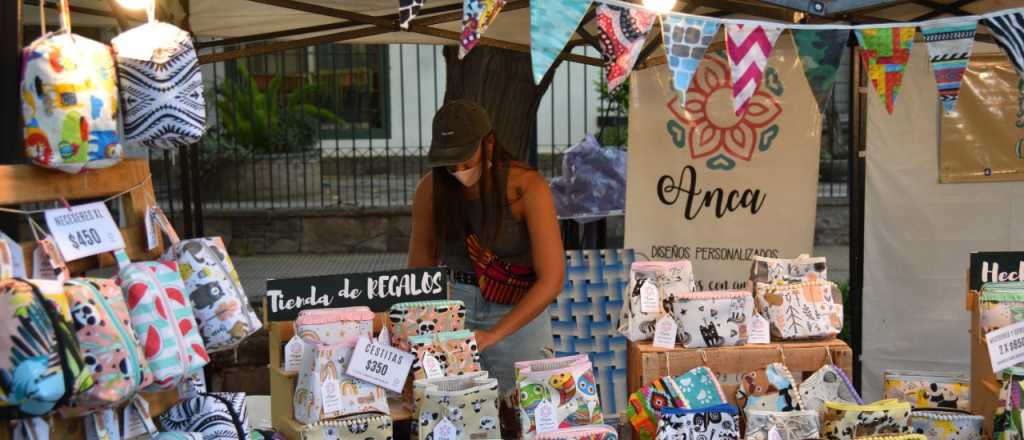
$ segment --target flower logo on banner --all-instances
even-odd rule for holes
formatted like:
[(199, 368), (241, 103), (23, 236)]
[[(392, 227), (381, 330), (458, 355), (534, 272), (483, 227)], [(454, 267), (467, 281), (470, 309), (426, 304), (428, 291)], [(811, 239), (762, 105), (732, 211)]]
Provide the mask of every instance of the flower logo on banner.
[(706, 159), (706, 166), (712, 170), (732, 170), (739, 161), (749, 162), (753, 157), (755, 150), (767, 151), (779, 134), (779, 126), (773, 122), (782, 114), (782, 106), (776, 98), (784, 92), (776, 70), (768, 67), (763, 84), (752, 96), (747, 111), (736, 117), (732, 107), (732, 88), (728, 63), (720, 53), (708, 54), (696, 73), (686, 94), (686, 101), (681, 110), (677, 103), (678, 97), (673, 97), (666, 105), (675, 117), (668, 121), (667, 128), (677, 148), (689, 148), (691, 159)]

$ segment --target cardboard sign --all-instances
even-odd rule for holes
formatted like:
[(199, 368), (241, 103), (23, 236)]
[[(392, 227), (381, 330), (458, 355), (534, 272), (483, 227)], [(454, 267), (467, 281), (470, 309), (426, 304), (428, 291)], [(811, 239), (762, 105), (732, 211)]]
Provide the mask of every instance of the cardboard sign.
[(96, 202), (72, 207), (47, 210), (43, 213), (50, 232), (66, 262), (94, 255), (113, 251), (125, 248), (125, 243), (118, 227), (105, 204), (101, 202)]
[(993, 372), (998, 374), (1005, 369), (1019, 364), (1024, 363), (1024, 321), (1022, 321), (986, 334), (986, 341), (988, 345), (990, 359)]
[(444, 300), (448, 298), (449, 290), (448, 269), (432, 268), (356, 274), (336, 275), (283, 279), (271, 279), (267, 281), (267, 314), (270, 321), (291, 321), (296, 319), (299, 311), (313, 309), (361, 306), (368, 306), (375, 312), (387, 311), (392, 305), (402, 302), (417, 301)]
[(411, 354), (381, 343), (364, 335), (360, 337), (348, 366), (346, 374), (353, 377), (401, 394), (415, 357)]
[(978, 291), (983, 284), (991, 282), (1003, 282), (1024, 281), (1024, 252), (979, 252), (970, 254), (969, 285), (970, 290)]

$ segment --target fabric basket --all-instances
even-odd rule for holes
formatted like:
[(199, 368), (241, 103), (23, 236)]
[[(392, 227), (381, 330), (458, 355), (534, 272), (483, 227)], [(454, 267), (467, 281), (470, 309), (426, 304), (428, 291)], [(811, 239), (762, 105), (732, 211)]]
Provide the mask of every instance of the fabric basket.
[(656, 440), (697, 439), (740, 440), (740, 420), (737, 408), (731, 405), (719, 405), (702, 409), (666, 408), (660, 413)]
[(618, 440), (618, 434), (614, 427), (606, 425), (590, 425), (586, 426), (563, 429), (551, 432), (539, 433), (536, 437), (537, 440)]
[(823, 257), (811, 257), (805, 254), (792, 259), (771, 258), (756, 256), (752, 257), (751, 280), (755, 285), (759, 283), (774, 284), (785, 284), (812, 281), (827, 280), (827, 260)]
[(749, 291), (712, 291), (710, 292), (688, 292), (673, 296), (672, 314), (678, 325), (678, 338), (685, 348), (724, 347), (745, 345), (748, 337), (748, 321), (753, 313), (753, 300)]
[(421, 335), (410, 338), (411, 352), (417, 356), (411, 367), (414, 379), (422, 379), (427, 378), (427, 372), (424, 363), (428, 356), (432, 356), (446, 376), (459, 375), (474, 372), (481, 370), (479, 354), (474, 332), (467, 330)]
[[(390, 413), (385, 391), (378, 386), (350, 377), (346, 373), (355, 345), (341, 344), (329, 345), (304, 341), (304, 351), (302, 357), (302, 366), (297, 380), (293, 400), (294, 418), (302, 424), (314, 424), (329, 419), (368, 412)], [(329, 398), (337, 398), (337, 408), (324, 408), (325, 395)]]
[(649, 440), (655, 437), (657, 432), (658, 416), (663, 408), (692, 408), (709, 407), (729, 403), (714, 372), (704, 366), (693, 369), (680, 376), (665, 376), (631, 394), (628, 400), (627, 417), (641, 440)]
[(591, 363), (585, 354), (558, 358), (521, 362), (515, 363), (517, 386), (519, 393), (518, 407), (522, 433), (523, 437), (528, 440), (536, 437), (535, 412), (542, 402), (550, 403), (556, 410), (556, 417), (559, 429), (598, 424), (603, 423), (604, 419)]
[(305, 341), (329, 345), (342, 344), (354, 346), (360, 336), (372, 337), (374, 313), (366, 306), (325, 309), (302, 310), (294, 322), (295, 334)]
[(480, 372), (465, 376), (418, 380), (414, 384), (414, 397), (415, 411), (414, 418), (420, 439), (429, 439), (437, 424), (446, 418), (456, 427), (457, 438), (489, 440), (501, 440), (501, 434), (499, 414), (499, 387), (497, 379), (487, 377), (486, 373)]
[(818, 339), (835, 337), (841, 331), (843, 324), (843, 311), (841, 294), (836, 284), (826, 281), (810, 281), (790, 284), (757, 284), (756, 299), (758, 312), (770, 321), (773, 336), (782, 340)]
[[(695, 282), (691, 264), (687, 259), (671, 262), (635, 262), (631, 264), (628, 300), (624, 301), (620, 316), (619, 332), (632, 341), (650, 340), (653, 336), (656, 321), (671, 311), (673, 296), (695, 290)], [(655, 310), (645, 312), (642, 307), (642, 291), (652, 288), (656, 289), (659, 300)]]
[(832, 364), (824, 366), (798, 385), (798, 390), (801, 397), (802, 409), (823, 413), (827, 402), (839, 402), (853, 404), (863, 404), (862, 399), (842, 369)]
[(896, 399), (910, 403), (916, 409), (957, 409), (966, 411), (970, 409), (970, 386), (969, 379), (966, 374), (957, 372), (937, 372), (923, 371), (894, 370), (884, 372), (884, 391), (886, 399)]
[(440, 300), (436, 301), (406, 302), (393, 305), (390, 309), (387, 325), (392, 345), (404, 351), (408, 351), (411, 347), (409, 341), (411, 337), (434, 333), (439, 333), (463, 330), (465, 326), (465, 319), (466, 311), (462, 301), (454, 300)]
[(780, 434), (780, 440), (803, 440), (820, 438), (819, 429), (819, 412), (806, 410), (783, 412), (749, 410), (745, 412), (746, 430), (745, 440), (770, 440), (769, 435), (773, 429)]
[(196, 396), (184, 399), (172, 407), (166, 412), (158, 417), (159, 423), (164, 430), (173, 431), (201, 433), (204, 440), (246, 440), (250, 438), (251, 430), (246, 413), (245, 393), (203, 393)]
[(753, 410), (772, 411), (780, 412), (798, 410), (803, 408), (803, 403), (795, 381), (789, 369), (783, 363), (771, 363), (764, 368), (744, 374), (741, 378), (741, 382), (737, 392), (737, 401), (745, 411)]
[(910, 404), (892, 399), (888, 399), (865, 405), (859, 405), (831, 402), (826, 404), (826, 411), (822, 428), (823, 440), (851, 440), (856, 438), (895, 434), (909, 434), (909, 420), (911, 409)]
[(982, 440), (984, 417), (973, 415), (967, 412), (944, 410), (913, 410), (910, 417), (911, 431), (917, 434), (921, 434), (932, 440)]
[(306, 425), (300, 433), (302, 440), (363, 440), (367, 439), (382, 440), (391, 440), (393, 436), (393, 421), (389, 415), (381, 413), (366, 413), (325, 421), (312, 425)]

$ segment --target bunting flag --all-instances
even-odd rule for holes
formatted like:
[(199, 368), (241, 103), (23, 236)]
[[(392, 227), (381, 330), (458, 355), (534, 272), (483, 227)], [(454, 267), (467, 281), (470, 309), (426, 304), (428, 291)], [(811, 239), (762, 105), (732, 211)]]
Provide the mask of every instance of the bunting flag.
[(409, 29), (409, 24), (418, 14), (424, 4), (424, 0), (399, 0), (399, 24), (402, 29)]
[(628, 77), (646, 41), (646, 36), (652, 27), (657, 15), (640, 8), (627, 8), (603, 3), (598, 5), (596, 19), (599, 35), (599, 44), (607, 71), (607, 86), (610, 93), (615, 91)]
[(984, 22), (989, 28), (995, 38), (997, 43), (1005, 52), (1013, 64), (1018, 74), (1024, 79), (1024, 13), (1019, 10), (1011, 10), (1004, 13), (987, 18)]
[(530, 4), (531, 54), (532, 67), (535, 83), (539, 84), (578, 26), (590, 5), (590, 0), (533, 0)]
[(954, 113), (962, 79), (971, 55), (978, 22), (971, 20), (964, 22), (956, 23), (922, 24), (920, 27), (929, 52), (930, 60), (937, 85), (940, 100), (946, 114)]
[(902, 79), (906, 64), (909, 60), (916, 28), (912, 26), (902, 27), (870, 28), (856, 29), (857, 39), (862, 49), (861, 54), (863, 63), (867, 66), (867, 73), (878, 95), (883, 101), (889, 114), (893, 113), (895, 101), (901, 88)]
[(460, 44), (459, 59), (463, 59), (477, 44), (481, 35), (485, 32), (488, 27), (495, 19), (504, 5), (506, 0), (464, 0), (463, 10), (462, 29)]
[(793, 29), (792, 33), (806, 78), (820, 110), (824, 110), (832, 94), (836, 79), (836, 73), (840, 64), (849, 36), (849, 29), (831, 29), (823, 30)]
[(766, 26), (750, 24), (730, 24), (726, 24), (726, 39), (727, 55), (730, 66), (733, 92), (733, 104), (735, 115), (740, 116), (745, 113), (752, 97), (761, 83), (764, 71), (773, 47), (783, 28), (776, 26)]
[(673, 74), (673, 86), (677, 93), (679, 106), (684, 108), (686, 100), (686, 94), (693, 76), (705, 54), (707, 48), (713, 40), (721, 23), (719, 20), (692, 16), (683, 17), (675, 15), (661, 15), (663, 38), (668, 65)]

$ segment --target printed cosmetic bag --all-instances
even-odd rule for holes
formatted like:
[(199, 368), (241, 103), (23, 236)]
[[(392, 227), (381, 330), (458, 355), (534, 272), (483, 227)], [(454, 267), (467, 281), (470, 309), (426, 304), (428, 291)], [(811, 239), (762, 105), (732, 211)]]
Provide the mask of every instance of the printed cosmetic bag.
[(374, 314), (369, 307), (361, 306), (354, 307), (306, 310), (300, 312), (294, 324), (296, 334), (305, 341), (329, 345), (341, 344), (354, 346), (360, 336), (373, 337), (373, 324)]
[(297, 380), (293, 401), (294, 418), (304, 424), (312, 424), (328, 419), (368, 412), (390, 413), (385, 391), (377, 386), (351, 377), (345, 374), (354, 349), (353, 345), (342, 344), (328, 345), (309, 342), (305, 342), (301, 369)]
[[(202, 369), (210, 361), (199, 333), (192, 308), (184, 294), (185, 287), (174, 261), (131, 263), (125, 264), (120, 270), (117, 281), (124, 293), (130, 313), (132, 326), (142, 346), (145, 357), (154, 376), (154, 382), (145, 391), (157, 391), (173, 388), (184, 378)], [(119, 255), (118, 259), (125, 259), (127, 255)]]
[(407, 352), (410, 348), (409, 338), (430, 333), (439, 333), (463, 330), (465, 326), (465, 318), (466, 312), (463, 302), (458, 300), (440, 300), (438, 301), (406, 302), (393, 305), (389, 312), (389, 319), (387, 323), (392, 345)]
[(827, 262), (825, 257), (811, 257), (805, 254), (793, 259), (780, 259), (754, 256), (751, 271), (751, 279), (755, 284), (759, 283), (776, 284), (796, 283), (810, 281), (827, 280)]
[(685, 348), (692, 348), (734, 346), (745, 345), (748, 335), (748, 319), (753, 315), (753, 301), (750, 292), (740, 291), (713, 291), (711, 292), (688, 292), (675, 296), (672, 308), (673, 317), (678, 322), (678, 337)]
[(697, 439), (740, 440), (740, 427), (738, 411), (736, 407), (726, 404), (700, 409), (672, 408), (664, 408), (659, 417), (656, 439), (661, 440)]
[(540, 433), (535, 437), (538, 440), (618, 440), (618, 434), (614, 427), (606, 425), (588, 425), (588, 426), (568, 428), (550, 432)]
[(423, 379), (427, 377), (427, 372), (424, 366), (425, 359), (429, 356), (433, 357), (447, 376), (464, 374), (481, 370), (479, 354), (474, 332), (467, 330), (421, 335), (410, 338), (411, 350), (416, 356), (412, 369), (414, 379)]
[(437, 424), (446, 418), (456, 427), (456, 437), (462, 439), (501, 440), (501, 431), (498, 411), (499, 405), (498, 379), (487, 377), (486, 373), (480, 372), (472, 375), (446, 378), (417, 380), (414, 384), (414, 399), (418, 433), (420, 439), (429, 439)]
[[(695, 290), (695, 283), (691, 264), (687, 259), (671, 262), (634, 262), (631, 266), (629, 296), (620, 313), (620, 325), (618, 331), (632, 341), (650, 340), (653, 336), (656, 321), (671, 311), (673, 296)], [(652, 294), (657, 294), (657, 304), (652, 304), (653, 310), (649, 308), (645, 311), (642, 304), (643, 292), (650, 290)]]
[(744, 413), (746, 419), (745, 440), (770, 440), (769, 435), (773, 429), (779, 434), (781, 440), (797, 440), (816, 439), (820, 438), (819, 430), (820, 418), (818, 412), (804, 410), (784, 412), (749, 410)]
[(910, 403), (916, 409), (957, 409), (966, 411), (970, 409), (970, 388), (969, 379), (965, 374), (956, 372), (902, 371), (894, 370), (885, 372), (884, 379), (884, 390), (886, 399), (896, 399)]
[(987, 283), (982, 286), (980, 296), (980, 324), (983, 334), (1011, 325), (1024, 319), (1024, 282), (1008, 282), (1004, 283)]
[(854, 440), (933, 440), (923, 435), (917, 434), (902, 434), (900, 435), (882, 435), (866, 437), (855, 437)]
[(388, 414), (366, 413), (325, 421), (304, 427), (300, 434), (302, 440), (363, 440), (367, 439), (382, 440), (393, 440), (393, 421)]
[(114, 64), (110, 47), (68, 31), (45, 34), (23, 50), (21, 93), (26, 155), (37, 165), (70, 173), (109, 167), (120, 161), (123, 154), (117, 127), (118, 95)]
[[(112, 44), (117, 54), (118, 76), (124, 101), (124, 128), (125, 144), (129, 146), (142, 146), (160, 150), (169, 150), (198, 142), (205, 131), (206, 115), (202, 77), (197, 56), (188, 33), (168, 23), (152, 22), (130, 29), (112, 40)], [(134, 46), (146, 45), (140, 49)]]
[(185, 240), (172, 245), (162, 259), (175, 261), (187, 292), (206, 349), (211, 352), (229, 349), (238, 345), (247, 337), (262, 328), (260, 320), (251, 307), (243, 289), (234, 266), (221, 239), (217, 237)]
[(834, 402), (827, 403), (822, 430), (824, 440), (848, 440), (860, 437), (866, 437), (887, 434), (902, 434), (909, 433), (909, 420), (911, 408), (910, 404), (892, 399), (888, 399), (865, 405), (858, 405)]
[(757, 284), (756, 300), (759, 313), (770, 321), (772, 334), (782, 340), (825, 338), (833, 337), (841, 331), (843, 324), (842, 299), (839, 290), (833, 283), (825, 281), (813, 281), (780, 285)]
[(70, 303), (74, 327), (85, 365), (92, 376), (94, 385), (90, 390), (74, 398), (69, 406), (62, 411), (66, 417), (74, 417), (103, 408), (115, 406), (153, 383), (153, 376), (130, 322), (130, 315), (121, 290), (112, 279), (84, 279), (78, 278), (67, 281), (64, 286), (64, 291)]
[(981, 440), (984, 421), (984, 417), (972, 415), (968, 412), (931, 410), (916, 410), (911, 413), (910, 420), (912, 432), (923, 435), (932, 440)]
[(741, 378), (741, 382), (737, 392), (737, 400), (745, 411), (753, 410), (772, 411), (782, 412), (803, 409), (803, 404), (794, 379), (791, 373), (785, 365), (780, 363), (771, 363), (762, 369), (744, 374)]
[(245, 393), (203, 393), (196, 396), (183, 399), (163, 414), (158, 417), (161, 427), (168, 431), (194, 432), (201, 433), (204, 440), (249, 440), (251, 430), (246, 414)]
[(603, 423), (604, 419), (591, 363), (585, 354), (558, 358), (521, 362), (515, 363), (517, 386), (519, 397), (518, 405), (522, 434), (528, 440), (536, 435), (535, 415), (537, 407), (543, 402), (547, 402), (554, 406), (559, 429)]
[(715, 373), (704, 366), (695, 368), (680, 376), (665, 376), (642, 388), (629, 396), (627, 410), (627, 418), (636, 430), (639, 440), (651, 440), (656, 434), (659, 414), (663, 408), (699, 408), (720, 405), (728, 402)]
[(1001, 377), (1001, 387), (999, 395), (999, 403), (996, 408), (994, 420), (994, 440), (1019, 440), (1024, 438), (1024, 424), (1022, 424), (1022, 410), (1024, 406), (1024, 368), (1012, 367), (1003, 371)]
[(150, 440), (203, 440), (203, 434), (194, 432), (161, 432), (159, 433), (155, 433), (151, 435)]
[(820, 413), (824, 411), (825, 403), (830, 402), (840, 402), (854, 404), (863, 404), (863, 401), (842, 369), (834, 365), (829, 364), (822, 367), (811, 376), (799, 384), (798, 388), (802, 403), (802, 409)]

